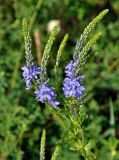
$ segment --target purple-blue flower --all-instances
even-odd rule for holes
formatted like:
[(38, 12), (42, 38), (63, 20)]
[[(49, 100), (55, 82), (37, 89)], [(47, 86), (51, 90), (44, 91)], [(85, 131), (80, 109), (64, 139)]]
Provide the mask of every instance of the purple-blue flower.
[(67, 97), (74, 97), (78, 99), (79, 100), (81, 100), (83, 96), (84, 87), (82, 83), (82, 78), (85, 77), (81, 75), (80, 76), (79, 71), (76, 75), (75, 70), (78, 64), (78, 60), (74, 61), (75, 60), (71, 60), (67, 66), (66, 65), (65, 70), (66, 76), (63, 82), (63, 87), (64, 95)]
[(73, 76), (71, 77), (67, 77), (64, 79), (63, 86), (64, 95), (67, 97), (74, 97), (80, 100), (82, 99), (84, 88), (82, 84), (81, 79), (84, 77), (82, 76), (78, 76), (77, 78)]
[(31, 65), (33, 66), (25, 66), (21, 68), (23, 71), (23, 77), (26, 83), (26, 88), (28, 89), (32, 86), (33, 82), (33, 81), (38, 79), (38, 75), (40, 74), (41, 68), (37, 66)]
[(59, 102), (56, 101), (56, 94), (54, 92), (54, 88), (53, 87), (49, 87), (47, 84), (47, 82), (43, 83), (42, 82), (39, 86), (38, 90), (36, 91), (35, 92), (36, 96), (37, 95), (36, 99), (37, 97), (37, 100), (43, 103), (48, 102), (51, 106), (52, 104), (53, 108), (58, 108)]
[(72, 60), (66, 65), (65, 70), (66, 76), (69, 76), (70, 77), (74, 75), (74, 72), (77, 65), (78, 61), (74, 61)]

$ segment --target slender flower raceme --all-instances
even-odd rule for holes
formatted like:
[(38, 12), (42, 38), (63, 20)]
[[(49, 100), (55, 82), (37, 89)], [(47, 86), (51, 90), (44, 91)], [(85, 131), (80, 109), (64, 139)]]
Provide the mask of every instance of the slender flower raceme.
[(47, 84), (49, 80), (47, 80), (46, 75), (46, 69), (47, 63), (49, 56), (50, 51), (54, 41), (55, 37), (57, 33), (57, 29), (55, 26), (51, 33), (47, 43), (44, 51), (43, 56), (41, 63), (41, 69), (40, 78), (40, 82), (38, 88), (35, 92), (37, 100), (43, 103), (47, 102), (49, 104), (54, 108), (58, 108), (59, 102), (56, 101), (56, 95), (54, 90), (56, 90), (52, 87), (48, 86), (48, 84)]
[(46, 77), (46, 68), (47, 62), (49, 55), (50, 50), (54, 40), (55, 36), (57, 32), (56, 27), (54, 30), (51, 34), (45, 49), (43, 57), (41, 64), (41, 66), (39, 67), (35, 65), (34, 66), (33, 59), (31, 52), (31, 41), (29, 33), (27, 24), (27, 20), (25, 18), (23, 21), (23, 29), (25, 45), (25, 49), (26, 57), (25, 55), (26, 61), (26, 66), (25, 66), (21, 68), (23, 71), (23, 77), (26, 83), (26, 88), (28, 89), (35, 85), (36, 90), (35, 91), (34, 93), (36, 94), (37, 100), (43, 103), (47, 103), (46, 102), (52, 106), (54, 108), (58, 108), (59, 102), (56, 101), (56, 95), (53, 87), (49, 87), (47, 83), (48, 83), (48, 81)]
[(25, 55), (26, 61), (26, 66), (25, 66), (21, 68), (23, 71), (23, 77), (26, 83), (26, 87), (27, 89), (31, 88), (36, 80), (38, 80), (38, 75), (40, 74), (41, 68), (37, 66), (35, 66), (33, 62), (33, 58), (31, 52), (31, 39), (29, 33), (27, 24), (27, 20), (25, 19), (23, 19), (23, 29), (24, 37), (25, 45), (25, 49), (26, 57)]
[(87, 44), (88, 45), (84, 46), (84, 42), (85, 42), (89, 34), (99, 21), (105, 16), (108, 11), (108, 9), (107, 9), (103, 11), (95, 18), (94, 18), (84, 30), (83, 34), (82, 34), (77, 42), (74, 52), (73, 56), (73, 60), (65, 67), (65, 70), (66, 76), (63, 83), (63, 87), (64, 95), (67, 97), (74, 97), (80, 100), (82, 99), (83, 95), (84, 87), (82, 83), (82, 79), (84, 77), (80, 75), (80, 71), (82, 67), (84, 67), (86, 61), (89, 55), (87, 54), (93, 44), (97, 43), (96, 42), (99, 38), (101, 34), (101, 33), (96, 34)]

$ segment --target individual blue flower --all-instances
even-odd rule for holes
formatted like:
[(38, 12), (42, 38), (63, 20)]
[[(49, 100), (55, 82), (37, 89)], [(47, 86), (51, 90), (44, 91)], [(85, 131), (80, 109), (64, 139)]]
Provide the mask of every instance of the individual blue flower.
[(74, 75), (74, 72), (77, 65), (78, 61), (75, 61), (71, 60), (68, 64), (67, 66), (66, 64), (65, 70), (66, 76), (69, 76), (70, 77)]
[(33, 82), (33, 81), (38, 79), (38, 75), (40, 74), (40, 69), (41, 71), (40, 67), (32, 65), (33, 66), (25, 66), (21, 68), (23, 71), (23, 77), (26, 83), (26, 88), (28, 89), (32, 86)]
[(81, 100), (83, 96), (84, 87), (81, 80), (82, 80), (83, 76), (79, 75), (81, 76), (78, 76), (77, 78), (73, 76), (71, 77), (67, 77), (64, 79), (63, 86), (64, 95), (67, 97), (74, 97), (78, 99), (79, 100)]
[(53, 108), (58, 108), (59, 102), (56, 101), (56, 94), (54, 92), (54, 88), (53, 87), (49, 87), (47, 84), (47, 82), (43, 83), (43, 81), (39, 86), (38, 90), (34, 92), (36, 93), (35, 94), (37, 95), (36, 99), (37, 97), (37, 100), (43, 103), (48, 102), (51, 106), (52, 104)]

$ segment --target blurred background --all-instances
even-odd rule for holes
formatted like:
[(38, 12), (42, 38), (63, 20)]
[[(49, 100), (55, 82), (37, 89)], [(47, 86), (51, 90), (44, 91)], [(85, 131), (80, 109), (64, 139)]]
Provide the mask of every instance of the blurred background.
[[(41, 0), (24, 0), (20, 1), (16, 0), (0, 0), (0, 160), (32, 160), (39, 159), (39, 153), (41, 133), (43, 128), (46, 128), (47, 134), (47, 139), (46, 154), (47, 160), (49, 160), (54, 149), (54, 148), (59, 141), (64, 132), (62, 128), (53, 120), (52, 115), (44, 105), (38, 104), (33, 93), (26, 91), (24, 82), (22, 76), (21, 68), (25, 63), (24, 42), (22, 32), (22, 19), (27, 17), (29, 24), (29, 28), (31, 32), (33, 55), (36, 63), (40, 64), (44, 47), (54, 24), (59, 26), (59, 32), (52, 50), (48, 64), (48, 74), (51, 78), (51, 85), (55, 86), (54, 79), (54, 65), (58, 47), (65, 33), (69, 33), (69, 39), (61, 60), (61, 61), (58, 71), (58, 80), (57, 88), (61, 88), (61, 83), (64, 75), (63, 70), (66, 64), (72, 57), (75, 45), (83, 30), (94, 17), (102, 10), (108, 8), (110, 11), (98, 25), (92, 33), (94, 35), (98, 30), (103, 32), (102, 36), (95, 46), (90, 51), (96, 53), (86, 65), (84, 73), (85, 77), (84, 82), (86, 90), (86, 99), (84, 104), (87, 111), (89, 120), (87, 130), (87, 137), (92, 138), (97, 140), (97, 150), (98, 160), (119, 160), (119, 152), (118, 154), (119, 146), (119, 0)], [(63, 156), (63, 160), (78, 160), (78, 153), (68, 150), (66, 145), (63, 146), (61, 155)]]

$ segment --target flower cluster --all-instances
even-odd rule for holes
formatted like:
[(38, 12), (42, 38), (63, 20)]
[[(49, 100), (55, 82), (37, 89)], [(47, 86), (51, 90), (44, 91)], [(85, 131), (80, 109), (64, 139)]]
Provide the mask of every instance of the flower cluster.
[(78, 99), (79, 100), (81, 100), (83, 95), (84, 87), (82, 83), (82, 78), (85, 76), (81, 76), (78, 72), (77, 76), (75, 73), (75, 70), (78, 63), (78, 61), (74, 61), (72, 60), (65, 68), (66, 77), (65, 78), (63, 83), (63, 87), (64, 95), (67, 97), (74, 97)]
[(41, 70), (41, 68), (37, 66), (31, 65), (33, 66), (25, 66), (21, 68), (23, 71), (23, 77), (26, 83), (26, 88), (28, 89), (32, 87), (34, 81), (38, 79), (38, 76)]
[(68, 65), (66, 65), (65, 70), (65, 72), (66, 76), (70, 77), (74, 76), (75, 69), (77, 65), (78, 61), (75, 61), (75, 63), (72, 59), (69, 64), (68, 62)]
[(41, 67), (39, 67), (32, 65), (34, 66), (25, 66), (21, 68), (23, 71), (23, 77), (26, 83), (26, 88), (28, 89), (32, 87), (33, 83), (37, 81), (38, 82), (39, 82), (38, 90), (35, 91), (36, 97), (37, 95), (37, 100), (43, 103), (48, 102), (48, 104), (52, 105), (54, 108), (58, 108), (59, 102), (54, 101), (56, 100), (56, 94), (54, 93), (54, 89), (53, 87), (49, 87), (47, 84), (48, 80), (47, 82), (42, 82), (38, 81), (38, 78), (42, 78), (43, 73), (41, 73)]
[[(54, 89), (53, 87), (49, 87), (47, 84), (48, 80), (47, 82), (41, 82), (41, 84), (39, 80), (39, 83), (38, 90), (35, 91), (35, 93), (37, 96), (37, 100), (43, 103), (47, 102), (55, 108), (57, 108), (59, 104), (60, 103), (55, 101), (56, 99), (56, 94), (54, 93)], [(23, 71), (23, 77), (26, 83), (26, 87), (27, 89), (31, 88), (34, 83), (35, 82), (37, 81), (38, 83), (38, 78), (42, 78), (43, 77), (43, 73), (41, 73), (41, 67), (38, 67), (33, 65), (31, 66), (25, 66), (21, 68)]]
[(55, 101), (56, 99), (56, 94), (54, 92), (54, 88), (53, 87), (49, 87), (47, 84), (47, 82), (43, 83), (42, 82), (39, 86), (39, 87), (37, 91), (35, 91), (35, 93), (37, 96), (37, 100), (43, 103), (45, 102), (49, 102), (47, 103), (51, 105), (55, 108), (57, 108), (59, 104), (60, 103)]

